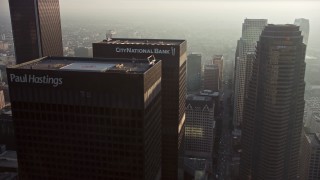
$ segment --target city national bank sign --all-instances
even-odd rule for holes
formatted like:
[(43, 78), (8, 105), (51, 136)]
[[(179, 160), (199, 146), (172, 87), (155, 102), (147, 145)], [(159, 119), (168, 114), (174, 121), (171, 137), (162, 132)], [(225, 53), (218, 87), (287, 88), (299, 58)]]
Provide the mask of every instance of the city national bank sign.
[(51, 85), (54, 87), (56, 87), (63, 84), (63, 80), (62, 78), (52, 77), (48, 76), (50, 75), (39, 76), (28, 74), (18, 75), (14, 74), (10, 74), (10, 82), (14, 83), (18, 83), (35, 84)]
[(116, 53), (126, 53), (143, 54), (153, 54), (170, 55), (175, 56), (176, 54), (176, 49), (173, 47), (170, 48), (172, 49), (163, 49), (155, 48), (151, 49), (137, 48), (124, 48), (116, 47), (115, 49)]

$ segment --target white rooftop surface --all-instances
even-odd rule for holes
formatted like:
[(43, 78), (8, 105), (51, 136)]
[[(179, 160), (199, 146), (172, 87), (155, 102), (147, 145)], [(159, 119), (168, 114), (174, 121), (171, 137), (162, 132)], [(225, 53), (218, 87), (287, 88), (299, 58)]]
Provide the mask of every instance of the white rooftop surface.
[(108, 70), (116, 65), (117, 64), (109, 63), (111, 64), (106, 63), (92, 62), (74, 62), (59, 69), (63, 70), (80, 71), (98, 72), (103, 72), (107, 70)]

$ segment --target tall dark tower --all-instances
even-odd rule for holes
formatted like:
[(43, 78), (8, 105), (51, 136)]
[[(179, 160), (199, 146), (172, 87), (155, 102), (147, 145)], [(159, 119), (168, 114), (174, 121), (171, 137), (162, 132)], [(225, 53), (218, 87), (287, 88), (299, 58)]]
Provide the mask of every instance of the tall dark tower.
[(46, 56), (63, 56), (63, 51), (62, 38), (60, 16), (59, 4), (59, 0), (9, 0), (12, 28), (15, 48), (16, 62), (18, 64), (41, 57)]
[(162, 179), (167, 180), (175, 180), (179, 177), (183, 176), (183, 143), (185, 123), (185, 109), (186, 87), (186, 65), (187, 53), (186, 55), (187, 44), (185, 40), (147, 39), (138, 39), (114, 38), (95, 43), (93, 43), (93, 57), (116, 58), (145, 58), (153, 54), (158, 59), (162, 59), (162, 126), (158, 128), (162, 128)]
[(240, 168), (240, 180), (272, 179), (287, 180), (297, 179), (298, 173), (298, 160), (304, 109), (304, 94), (305, 84), (304, 80), (305, 72), (305, 54), (306, 48), (298, 26), (292, 25), (271, 25), (265, 27), (258, 42), (256, 50), (256, 56), (253, 61), (251, 77), (249, 81), (247, 98), (245, 99), (242, 144), (242, 152)]
[(7, 70), (16, 140), (19, 170), (19, 179), (28, 180), (41, 179), (56, 179), (79, 180), (102, 179), (159, 180), (161, 176), (161, 127), (161, 77), (161, 61), (142, 59), (133, 61), (129, 59), (74, 58), (68, 57), (45, 57), (8, 68)]
[(219, 70), (219, 66), (216, 64), (208, 64), (204, 66), (204, 73), (203, 88), (206, 90), (210, 90), (218, 93), (220, 85), (219, 82), (219, 74), (220, 74)]
[(199, 91), (201, 87), (201, 54), (197, 53), (191, 53), (193, 54), (189, 54), (187, 60), (187, 91), (190, 92)]

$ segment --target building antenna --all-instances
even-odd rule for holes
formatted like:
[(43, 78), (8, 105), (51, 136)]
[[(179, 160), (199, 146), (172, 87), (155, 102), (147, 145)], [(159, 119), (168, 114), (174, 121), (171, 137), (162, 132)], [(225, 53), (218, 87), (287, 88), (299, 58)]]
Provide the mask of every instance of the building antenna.
[(107, 41), (111, 41), (112, 39), (112, 35), (116, 34), (116, 31), (114, 30), (109, 30), (108, 32), (107, 30), (106, 37)]
[(154, 55), (152, 55), (148, 57), (147, 58), (149, 62), (149, 65), (154, 65), (156, 61), (156, 57), (155, 59)]

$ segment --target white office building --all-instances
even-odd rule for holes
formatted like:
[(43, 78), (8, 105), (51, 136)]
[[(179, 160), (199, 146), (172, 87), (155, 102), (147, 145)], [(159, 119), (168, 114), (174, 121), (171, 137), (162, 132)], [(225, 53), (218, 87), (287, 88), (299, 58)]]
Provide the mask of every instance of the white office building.
[[(242, 37), (238, 40), (237, 49), (235, 57), (235, 68), (234, 81), (235, 85), (234, 94), (234, 124), (237, 128), (241, 125), (242, 121), (243, 108), (244, 102), (246, 78), (251, 71), (250, 61), (252, 60), (252, 55), (255, 51), (256, 44), (259, 39), (261, 33), (264, 28), (267, 24), (267, 19), (245, 19), (242, 25)], [(248, 56), (250, 53), (250, 57)]]

